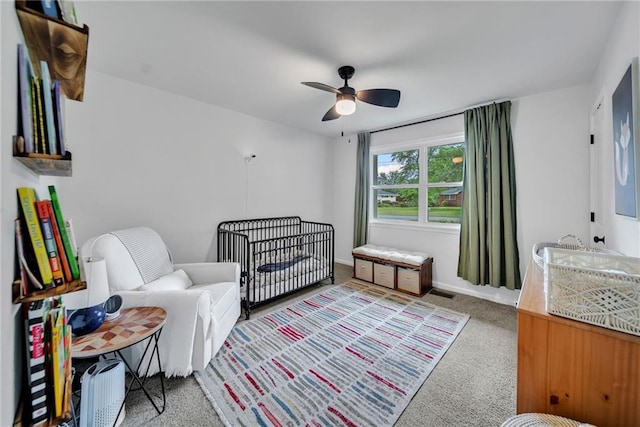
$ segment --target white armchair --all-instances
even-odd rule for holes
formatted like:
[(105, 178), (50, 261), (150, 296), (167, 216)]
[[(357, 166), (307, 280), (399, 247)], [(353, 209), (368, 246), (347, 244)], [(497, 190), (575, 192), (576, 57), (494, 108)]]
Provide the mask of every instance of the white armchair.
[[(199, 263), (173, 264), (170, 253), (158, 233), (146, 226), (107, 233), (90, 239), (81, 248), (81, 256), (105, 257), (110, 294), (119, 294), (123, 300), (123, 308), (135, 306), (155, 306), (163, 308), (167, 313), (167, 320), (160, 336), (159, 347), (162, 369), (167, 377), (189, 375), (195, 370), (203, 370), (222, 345), (240, 315), (240, 269), (238, 263)], [(141, 357), (141, 346), (137, 345), (132, 350), (132, 357)], [(157, 364), (152, 363), (148, 376), (158, 372)]]

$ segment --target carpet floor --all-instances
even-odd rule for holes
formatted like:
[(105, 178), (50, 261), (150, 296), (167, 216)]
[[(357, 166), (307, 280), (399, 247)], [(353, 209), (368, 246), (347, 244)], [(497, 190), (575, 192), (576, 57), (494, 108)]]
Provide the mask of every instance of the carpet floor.
[[(457, 426), (480, 427), (499, 426), (509, 417), (515, 415), (516, 403), (516, 358), (517, 344), (515, 307), (500, 304), (460, 294), (440, 295), (428, 294), (420, 299), (451, 310), (471, 315), (469, 321), (411, 401), (396, 423), (394, 427), (411, 427), (418, 426), (441, 427)], [(121, 426), (132, 427), (153, 425), (170, 426), (204, 426), (220, 427), (224, 425), (193, 376), (183, 378), (170, 378), (165, 381), (168, 408), (159, 417), (142, 392), (131, 393), (126, 404), (126, 418)], [(252, 311), (252, 318), (275, 310), (332, 286), (328, 281), (277, 303), (266, 305)], [(353, 277), (352, 266), (336, 264), (336, 283), (346, 282)], [(160, 394), (160, 386), (150, 381), (154, 395)]]
[(329, 426), (373, 426), (394, 424), (413, 396), (463, 328), (469, 317), (381, 287), (353, 281), (327, 289), (275, 311), (236, 325), (223, 347), (212, 360), (207, 370), (193, 374), (223, 421), (230, 426), (271, 426), (294, 425)]

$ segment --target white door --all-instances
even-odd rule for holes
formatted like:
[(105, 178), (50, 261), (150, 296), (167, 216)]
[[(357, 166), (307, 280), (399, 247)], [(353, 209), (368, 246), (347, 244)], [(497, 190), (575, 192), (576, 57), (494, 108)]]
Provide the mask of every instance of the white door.
[(583, 242), (588, 246), (606, 246), (606, 223), (605, 210), (607, 194), (604, 190), (605, 189), (604, 168), (603, 162), (605, 158), (604, 153), (604, 130), (604, 97), (601, 97), (599, 101), (594, 108), (591, 116), (592, 138), (590, 146), (590, 208), (591, 212), (590, 233), (590, 242)]

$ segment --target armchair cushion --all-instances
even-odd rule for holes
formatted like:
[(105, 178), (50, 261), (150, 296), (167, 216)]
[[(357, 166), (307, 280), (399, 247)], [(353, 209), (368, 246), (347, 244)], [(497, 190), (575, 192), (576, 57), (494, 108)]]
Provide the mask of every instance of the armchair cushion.
[(138, 290), (143, 291), (184, 290), (190, 287), (193, 283), (187, 274), (181, 269), (180, 269), (161, 277), (138, 288)]

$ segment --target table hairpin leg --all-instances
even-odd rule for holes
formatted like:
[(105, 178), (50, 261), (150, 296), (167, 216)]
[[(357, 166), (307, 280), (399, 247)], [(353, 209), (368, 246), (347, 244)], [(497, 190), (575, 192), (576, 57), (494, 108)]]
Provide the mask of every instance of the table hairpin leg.
[[(142, 390), (160, 416), (164, 412), (166, 404), (166, 398), (164, 384), (164, 374), (162, 371), (158, 346), (158, 341), (162, 328), (150, 336), (147, 343), (144, 351), (134, 371), (119, 350), (114, 351), (124, 363), (129, 372), (132, 377), (127, 387), (123, 402), (118, 412), (114, 426), (124, 407), (126, 399), (129, 394), (133, 389), (134, 382), (140, 387), (134, 390)], [(145, 384), (150, 367), (153, 360), (154, 352), (158, 363), (160, 380), (162, 395), (162, 406), (160, 409), (145, 387)], [(138, 374), (139, 370), (152, 343), (154, 344), (142, 380)]]
[[(74, 336), (71, 343), (72, 359), (105, 358), (109, 355), (113, 355), (121, 360), (131, 376), (127, 384), (124, 396), (114, 422), (114, 426), (123, 413), (125, 402), (131, 391), (142, 389), (145, 395), (159, 415), (163, 413), (166, 407), (166, 393), (164, 385), (164, 378), (159, 350), (159, 340), (162, 329), (166, 321), (166, 311), (160, 307), (146, 306), (124, 308), (117, 318), (106, 320), (96, 331), (80, 336)], [(154, 352), (157, 363), (162, 395), (162, 402), (160, 407), (158, 396), (152, 397), (146, 381), (151, 365), (154, 361)], [(128, 360), (123, 356), (122, 350), (137, 344), (144, 345), (142, 355), (134, 370)], [(141, 369), (146, 362), (146, 369)], [(132, 360), (131, 364), (135, 364)]]

